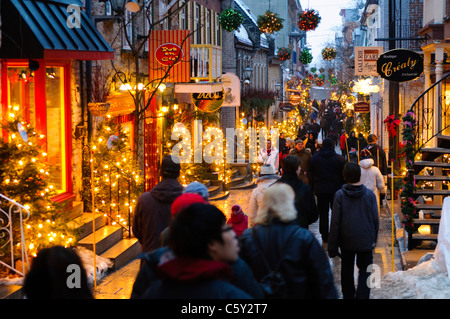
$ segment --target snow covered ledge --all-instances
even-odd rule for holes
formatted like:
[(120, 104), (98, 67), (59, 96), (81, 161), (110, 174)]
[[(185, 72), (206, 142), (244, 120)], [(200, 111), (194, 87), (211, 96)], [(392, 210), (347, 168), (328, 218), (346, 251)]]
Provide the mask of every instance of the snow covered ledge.
[(416, 266), (405, 271), (391, 272), (386, 274), (381, 281), (380, 288), (373, 288), (371, 291), (371, 299), (450, 299), (450, 277), (449, 273), (450, 265), (450, 216), (446, 216), (450, 213), (450, 197), (444, 198), (438, 237), (438, 244), (432, 256), (425, 256)]

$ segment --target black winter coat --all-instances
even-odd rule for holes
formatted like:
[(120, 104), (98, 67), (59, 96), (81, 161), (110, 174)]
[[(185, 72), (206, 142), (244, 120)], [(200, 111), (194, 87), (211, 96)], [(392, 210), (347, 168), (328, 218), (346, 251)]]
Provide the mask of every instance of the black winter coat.
[(309, 225), (317, 221), (318, 217), (318, 212), (314, 196), (311, 188), (296, 176), (290, 176), (284, 175), (275, 183), (284, 183), (289, 185), (293, 188), (295, 195), (295, 205), (297, 212), (297, 221), (300, 226), (307, 229)]
[(171, 220), (171, 205), (176, 198), (182, 194), (183, 187), (176, 179), (166, 178), (160, 182), (151, 190), (142, 194), (139, 198), (135, 210), (135, 214), (132, 227), (133, 233), (139, 241), (143, 251), (151, 251), (160, 247), (160, 234), (169, 224)]
[(344, 183), (343, 178), (343, 169), (346, 162), (343, 156), (337, 154), (334, 149), (322, 148), (311, 157), (308, 173), (309, 179), (315, 194), (333, 194), (342, 187)]
[[(151, 252), (141, 253), (137, 258), (142, 260), (141, 267), (134, 283), (131, 295), (131, 299), (139, 299), (143, 297), (149, 287), (159, 282), (157, 267), (163, 254), (169, 251), (169, 247), (163, 247)], [(253, 298), (260, 299), (264, 297), (263, 292), (256, 281), (250, 268), (240, 257), (236, 262), (232, 263), (231, 267), (233, 275), (233, 280), (231, 284), (240, 289)], [(226, 285), (217, 281), (215, 281), (208, 284), (210, 288), (215, 287), (221, 284)]]
[(328, 245), (328, 250), (330, 257), (336, 256), (338, 251), (338, 246), (343, 250), (357, 252), (365, 252), (372, 251), (376, 245), (379, 227), (378, 203), (372, 190), (368, 189), (363, 185), (359, 185), (345, 184), (335, 195), (333, 204)]
[[(260, 281), (263, 277), (269, 273), (253, 238), (252, 231), (256, 231), (258, 239), (262, 248), (262, 252), (273, 270), (280, 260), (284, 256), (283, 262), (279, 270), (282, 274), (286, 282), (287, 295), (291, 298), (314, 299), (332, 299), (337, 298), (337, 292), (334, 283), (333, 275), (330, 266), (328, 258), (317, 240), (309, 230), (300, 227), (293, 222), (288, 223), (284, 223), (275, 218), (270, 225), (256, 225), (255, 227), (245, 230), (240, 239), (241, 246), (240, 255), (247, 263), (253, 271), (256, 280)], [(288, 244), (287, 242), (292, 232), (295, 232), (294, 236)], [(283, 250), (286, 253), (282, 256)]]

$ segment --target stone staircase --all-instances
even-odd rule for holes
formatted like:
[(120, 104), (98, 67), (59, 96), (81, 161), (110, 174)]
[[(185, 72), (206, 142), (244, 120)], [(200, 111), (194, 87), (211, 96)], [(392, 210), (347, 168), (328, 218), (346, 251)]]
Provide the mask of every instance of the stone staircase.
[[(438, 239), (438, 235), (442, 206), (443, 198), (450, 195), (450, 191), (442, 183), (450, 180), (450, 176), (446, 175), (450, 170), (450, 164), (442, 161), (443, 155), (450, 154), (450, 136), (437, 135), (437, 146), (432, 148), (430, 147), (425, 147), (421, 149), (422, 159), (414, 162), (414, 176), (416, 183), (421, 182), (427, 182), (433, 184), (431, 188), (421, 189), (416, 189), (415, 194), (417, 197), (418, 204), (415, 205), (417, 211), (422, 211), (419, 217), (412, 222), (419, 227), (423, 225), (429, 226), (430, 232), (409, 234), (408, 241), (412, 241), (408, 245), (410, 249), (417, 249), (434, 250), (436, 244)], [(429, 175), (425, 174), (425, 168), (433, 168), (433, 175)]]
[[(95, 238), (95, 248), (96, 254), (102, 257), (110, 259), (112, 263), (111, 271), (118, 269), (132, 260), (141, 252), (141, 248), (137, 239), (133, 237), (125, 236), (123, 228), (115, 225), (111, 225), (103, 214), (96, 214), (94, 219), (91, 212), (83, 212), (72, 219), (74, 224), (75, 222), (80, 232), (80, 237), (77, 245), (93, 251), (94, 241), (94, 236)], [(95, 235), (93, 232), (93, 222), (95, 222)], [(82, 205), (82, 203), (76, 203), (76, 205)]]

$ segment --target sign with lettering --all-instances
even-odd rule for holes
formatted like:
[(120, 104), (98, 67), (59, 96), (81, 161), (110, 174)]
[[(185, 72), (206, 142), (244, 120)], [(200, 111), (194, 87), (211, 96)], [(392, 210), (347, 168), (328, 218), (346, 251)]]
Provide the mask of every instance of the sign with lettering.
[(151, 30), (149, 37), (149, 79), (160, 79), (164, 82), (183, 83), (190, 82), (191, 77), (190, 72), (190, 53), (189, 30)]
[(359, 102), (355, 104), (354, 105), (354, 112), (357, 113), (369, 113), (370, 111), (370, 104), (366, 102)]
[(279, 104), (279, 108), (281, 111), (288, 112), (292, 111), (294, 107), (293, 106), (291, 103), (287, 102), (282, 102)]
[(220, 91), (211, 93), (192, 93), (192, 99), (193, 103), (200, 111), (207, 112), (209, 113), (214, 112), (221, 108), (224, 102), (224, 99), (225, 95), (224, 90)]
[(222, 107), (230, 107), (228, 106), (238, 107), (240, 106), (241, 94), (240, 80), (238, 76), (232, 73), (228, 72), (223, 74), (221, 78), (223, 88), (225, 92), (224, 102)]
[(419, 77), (423, 73), (424, 67), (423, 58), (417, 53), (413, 51), (404, 49), (394, 49), (381, 55), (377, 61), (377, 71), (382, 78), (395, 82), (404, 82), (413, 80)]
[(176, 44), (172, 43), (166, 43), (161, 45), (156, 49), (155, 53), (155, 57), (158, 62), (163, 65), (168, 66), (179, 63), (184, 57), (184, 53), (180, 46)]
[(365, 76), (378, 76), (377, 69), (377, 61), (379, 57), (383, 52), (383, 47), (355, 47), (355, 77), (360, 75)]

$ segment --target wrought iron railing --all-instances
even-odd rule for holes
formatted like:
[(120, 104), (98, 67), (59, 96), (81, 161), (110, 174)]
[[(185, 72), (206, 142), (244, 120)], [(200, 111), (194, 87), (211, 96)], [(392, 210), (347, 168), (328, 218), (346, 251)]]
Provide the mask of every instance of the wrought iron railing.
[(203, 45), (197, 45), (191, 44), (190, 47), (191, 75), (191, 79), (195, 80), (213, 82), (213, 80), (221, 76), (222, 74), (222, 48), (219, 46), (201, 44)]
[[(9, 198), (1, 194), (0, 195), (0, 218), (0, 240), (1, 238), (3, 243), (0, 249), (0, 257), (5, 260), (9, 258), (2, 258), (6, 255), (1, 252), (9, 246), (10, 254), (10, 259), (6, 262), (0, 259), (0, 264), (5, 266), (11, 270), (24, 277), (26, 273), (26, 267), (29, 267), (28, 256), (23, 224), (24, 221), (29, 218), (30, 214), (29, 210), (20, 204)], [(20, 234), (20, 239), (14, 238), (13, 230), (14, 214), (18, 214)], [(15, 247), (19, 247), (22, 260), (22, 271), (15, 268)], [(3, 207), (8, 207), (8, 211), (4, 211)], [(26, 213), (25, 219), (23, 215), (23, 211), (27, 212)]]
[(450, 135), (450, 73), (434, 84), (418, 97), (411, 107), (409, 111), (414, 113), (416, 117), (416, 123), (414, 135), (414, 149), (416, 154), (425, 146), (429, 145), (433, 138), (440, 134)]

